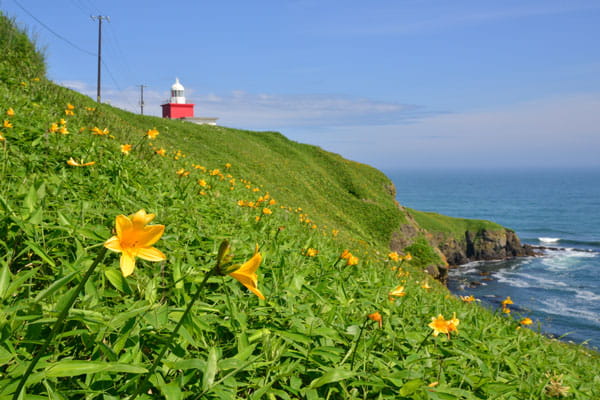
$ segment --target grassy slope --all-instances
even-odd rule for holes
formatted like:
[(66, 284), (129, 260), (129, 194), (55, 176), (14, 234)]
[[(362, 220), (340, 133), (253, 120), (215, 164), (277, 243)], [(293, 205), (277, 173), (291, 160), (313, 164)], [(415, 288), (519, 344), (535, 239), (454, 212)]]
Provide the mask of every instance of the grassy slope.
[(482, 230), (495, 231), (503, 230), (506, 228), (494, 222), (483, 220), (467, 219), (451, 217), (432, 212), (426, 212), (409, 209), (409, 213), (417, 222), (420, 226), (430, 232), (440, 233), (448, 237), (463, 238), (466, 231), (478, 232)]
[[(248, 258), (258, 242), (265, 260), (259, 271), (259, 286), (268, 299), (263, 303), (230, 278), (209, 280), (210, 287), (153, 381), (154, 398), (303, 398), (544, 399), (550, 379), (561, 375), (572, 399), (598, 398), (600, 359), (586, 349), (549, 340), (528, 329), (518, 329), (513, 319), (452, 298), (444, 288), (431, 281), (432, 290), (421, 289), (422, 273), (406, 264), (398, 270), (380, 251), (392, 224), (404, 218), (392, 212), (394, 201), (385, 196), (388, 180), (377, 171), (313, 147), (291, 142), (280, 135), (197, 126), (134, 115), (106, 106), (96, 107), (90, 99), (45, 81), (42, 59), (6, 19), (0, 17), (0, 110), (14, 127), (2, 129), (0, 161), (0, 399), (8, 398), (71, 288), (111, 233), (116, 215), (144, 209), (157, 214), (155, 223), (166, 225), (166, 233), (156, 245), (169, 257), (166, 263), (139, 262), (135, 274), (124, 280), (118, 272), (118, 257), (112, 252), (95, 273), (76, 302), (64, 333), (31, 376), (27, 398), (123, 398), (135, 384), (136, 373), (123, 371), (123, 366), (148, 367), (206, 271), (214, 262), (217, 248), (223, 237), (232, 241), (238, 262)], [(459, 334), (448, 338), (428, 336), (430, 317), (454, 312), (460, 320)], [(254, 200), (268, 191), (278, 202), (267, 216), (259, 208), (239, 207), (237, 200)], [(346, 267), (337, 258), (346, 247), (361, 258), (357, 267)], [(92, 167), (76, 168), (64, 163), (69, 157), (97, 161)], [(70, 363), (77, 359), (104, 369), (84, 374)], [(66, 117), (69, 134), (48, 133), (48, 127)], [(389, 303), (387, 292), (401, 283), (408, 295)], [(223, 179), (191, 167), (192, 163), (223, 171)], [(383, 315), (383, 328), (365, 317), (376, 309)], [(91, 135), (89, 127), (108, 128), (115, 137)], [(161, 133), (155, 141), (144, 139), (144, 132), (155, 125)], [(300, 222), (299, 205), (319, 224)], [(120, 153), (119, 144), (137, 144), (129, 157)], [(314, 258), (302, 254), (309, 246), (320, 250)], [(65, 117), (67, 102), (75, 105), (74, 116)], [(170, 151), (167, 158), (153, 152), (162, 146)], [(187, 178), (175, 174), (181, 167), (191, 172)], [(8, 106), (14, 108), (15, 116), (5, 116)], [(337, 238), (330, 233), (333, 228), (343, 231)], [(211, 187), (197, 185), (199, 178)], [(179, 148), (186, 156), (175, 156)]]

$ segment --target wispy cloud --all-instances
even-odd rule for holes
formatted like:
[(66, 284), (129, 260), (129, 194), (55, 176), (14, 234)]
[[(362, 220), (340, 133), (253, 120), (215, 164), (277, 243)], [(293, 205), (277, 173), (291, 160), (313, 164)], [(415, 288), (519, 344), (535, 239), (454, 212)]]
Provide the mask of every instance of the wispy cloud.
[[(260, 94), (237, 91), (226, 94), (197, 94), (192, 90), (186, 90), (188, 102), (196, 103), (195, 112), (197, 116), (217, 117), (221, 125), (246, 129), (265, 130), (283, 130), (293, 127), (311, 128), (320, 127), (335, 127), (361, 125), (383, 125), (407, 123), (421, 118), (433, 112), (415, 105), (381, 101), (340, 95), (309, 94), (305, 95)], [(115, 106), (134, 112), (140, 112), (139, 103), (140, 93), (139, 88), (128, 88), (122, 91), (104, 89), (102, 96), (103, 100)], [(148, 90), (144, 91), (145, 114), (159, 116), (161, 112), (160, 105), (168, 99), (168, 91), (160, 92)], [(95, 98), (95, 89), (81, 82), (69, 81), (61, 83), (66, 86)]]
[[(567, 96), (547, 98), (500, 108), (439, 115), (424, 118), (412, 124), (392, 126), (358, 126), (335, 129), (313, 137), (313, 143), (332, 151), (339, 152), (352, 159), (372, 163), (380, 168), (409, 167), (465, 167), (470, 165), (496, 167), (508, 167), (592, 166), (600, 166), (597, 150), (600, 146), (599, 128), (600, 124), (600, 93), (594, 94), (575, 94)], [(298, 133), (305, 136), (297, 140), (308, 139), (306, 134)]]

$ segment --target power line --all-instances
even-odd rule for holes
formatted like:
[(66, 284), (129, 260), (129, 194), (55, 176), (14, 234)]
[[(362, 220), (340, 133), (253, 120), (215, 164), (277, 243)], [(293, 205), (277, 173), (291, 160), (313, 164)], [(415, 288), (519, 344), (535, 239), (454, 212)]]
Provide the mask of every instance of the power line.
[(74, 48), (84, 53), (93, 56), (97, 55), (80, 47), (69, 40), (52, 29), (36, 17), (19, 3), (17, 0), (13, 0), (17, 6), (23, 10), (27, 14), (36, 21), (43, 27), (54, 35), (61, 40), (65, 42)]

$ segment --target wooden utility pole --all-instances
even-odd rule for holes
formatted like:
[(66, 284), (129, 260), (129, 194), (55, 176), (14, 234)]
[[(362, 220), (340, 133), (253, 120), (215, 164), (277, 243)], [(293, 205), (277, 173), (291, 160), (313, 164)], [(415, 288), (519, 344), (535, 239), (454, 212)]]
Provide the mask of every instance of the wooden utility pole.
[(100, 103), (101, 101), (101, 54), (102, 32), (102, 20), (110, 21), (109, 16), (104, 16), (99, 15), (95, 16), (91, 16), (92, 20), (98, 20), (98, 49), (98, 61), (97, 84), (97, 102)]
[(143, 112), (144, 106), (144, 87), (148, 87), (147, 86), (142, 84), (140, 85), (136, 85), (140, 87), (141, 91), (140, 95), (140, 99), (141, 115), (144, 115), (144, 110)]

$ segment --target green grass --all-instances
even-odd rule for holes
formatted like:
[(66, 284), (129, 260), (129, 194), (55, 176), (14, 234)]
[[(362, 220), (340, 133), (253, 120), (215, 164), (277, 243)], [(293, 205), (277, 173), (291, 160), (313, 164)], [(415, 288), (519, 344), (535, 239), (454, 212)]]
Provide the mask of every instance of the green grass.
[(440, 233), (448, 237), (463, 238), (466, 231), (478, 232), (482, 230), (495, 231), (504, 231), (506, 228), (494, 222), (483, 220), (467, 219), (451, 217), (432, 212), (426, 212), (409, 209), (409, 213), (417, 222), (420, 226), (430, 232)]
[[(0, 226), (0, 399), (10, 399), (23, 373), (49, 333), (66, 300), (113, 231), (117, 214), (129, 215), (141, 209), (157, 214), (153, 224), (165, 224), (165, 235), (154, 245), (167, 255), (167, 262), (138, 261), (134, 274), (124, 279), (119, 271), (119, 254), (111, 252), (100, 264), (77, 297), (64, 328), (44, 354), (29, 379), (24, 399), (127, 399), (153, 361), (204, 277), (216, 262), (218, 247), (225, 238), (233, 244), (234, 262), (249, 260), (257, 243), (264, 258), (258, 273), (258, 286), (267, 298), (263, 302), (230, 277), (213, 277), (151, 380), (151, 393), (144, 398), (187, 399), (545, 399), (551, 379), (569, 387), (567, 399), (600, 398), (599, 356), (590, 350), (545, 338), (534, 329), (518, 328), (518, 316), (511, 317), (453, 297), (445, 288), (424, 275), (418, 264), (431, 256), (430, 247), (418, 240), (414, 244), (415, 262), (394, 263), (388, 260), (386, 246), (392, 231), (407, 217), (396, 210), (388, 179), (376, 170), (313, 147), (289, 141), (280, 134), (195, 125), (126, 113), (46, 81), (43, 60), (11, 22), (0, 16), (0, 54), (12, 54), (0, 62), (0, 112), (13, 126), (0, 128)], [(431, 336), (430, 319), (442, 313), (448, 319), (454, 312), (460, 321), (459, 334)], [(270, 199), (255, 207), (239, 206), (238, 201), (256, 201), (270, 193), (272, 215), (261, 212)], [(360, 259), (358, 265), (349, 267), (338, 257), (347, 248)], [(390, 303), (387, 293), (401, 284), (407, 295)], [(70, 157), (96, 163), (86, 167), (71, 167), (66, 162)], [(69, 134), (48, 131), (64, 117)], [(383, 317), (382, 328), (366, 317), (377, 310)], [(155, 140), (146, 139), (145, 132), (155, 126), (161, 133)], [(129, 156), (120, 153), (121, 144), (135, 145)], [(92, 135), (92, 127), (111, 130), (109, 135)], [(73, 116), (64, 115), (68, 103), (74, 105)], [(304, 255), (308, 247), (319, 251), (315, 257)], [(155, 153), (160, 147), (168, 150), (165, 158)], [(420, 287), (425, 279), (433, 288)], [(10, 106), (16, 115), (5, 114)], [(183, 168), (189, 176), (176, 174)]]

